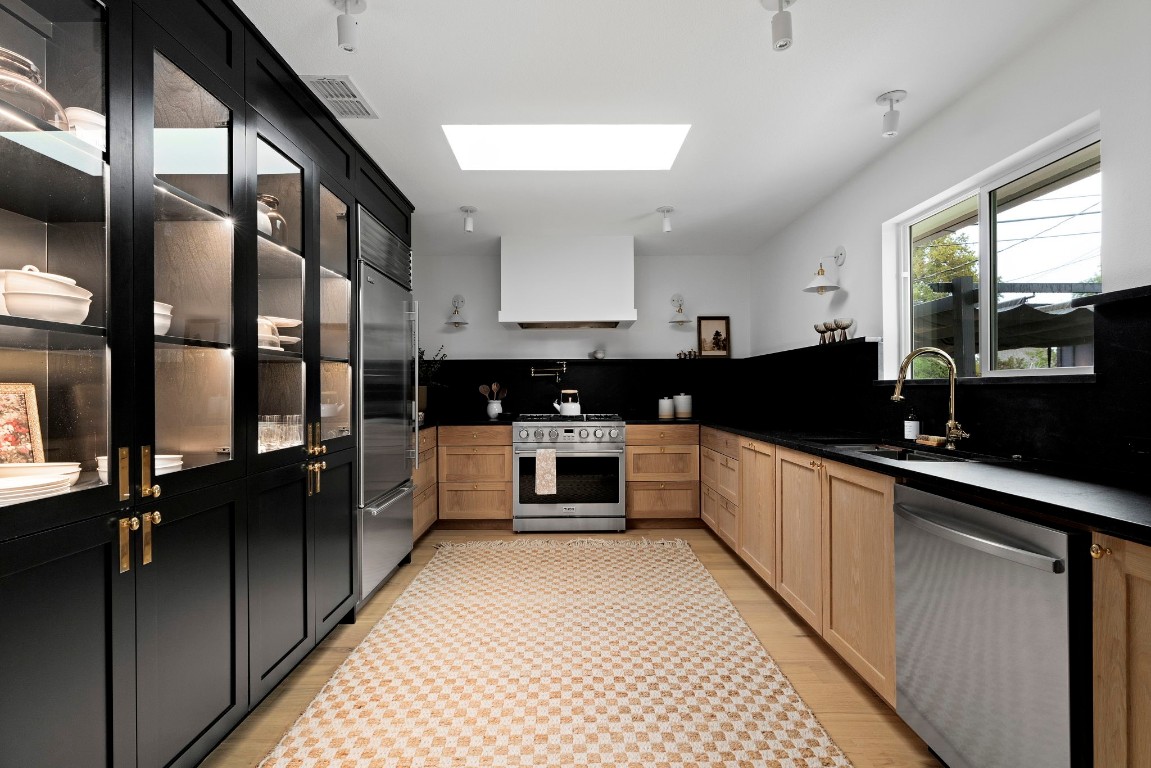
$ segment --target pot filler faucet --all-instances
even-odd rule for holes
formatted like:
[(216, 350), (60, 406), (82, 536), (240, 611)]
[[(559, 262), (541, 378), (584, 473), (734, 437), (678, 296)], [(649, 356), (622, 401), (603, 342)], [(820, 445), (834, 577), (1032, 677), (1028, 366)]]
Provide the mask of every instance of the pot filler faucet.
[(955, 390), (957, 370), (953, 358), (944, 350), (934, 347), (922, 347), (914, 350), (905, 357), (900, 366), (894, 394), (890, 397), (892, 401), (900, 401), (904, 399), (901, 392), (905, 379), (911, 363), (915, 358), (925, 354), (937, 356), (942, 359), (948, 368), (949, 390), (949, 401), (948, 420), (946, 424), (946, 449), (955, 450), (955, 442), (960, 439), (970, 437), (955, 419)]

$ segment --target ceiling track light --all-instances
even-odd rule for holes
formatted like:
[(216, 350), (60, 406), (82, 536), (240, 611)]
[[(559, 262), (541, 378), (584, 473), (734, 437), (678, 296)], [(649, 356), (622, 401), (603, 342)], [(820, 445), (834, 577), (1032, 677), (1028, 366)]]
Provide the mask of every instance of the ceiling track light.
[(656, 211), (662, 215), (662, 231), (669, 234), (672, 230), (671, 220), (670, 215), (676, 210), (671, 206), (663, 206), (656, 209)]
[(907, 92), (903, 90), (894, 90), (882, 94), (876, 98), (876, 103), (881, 106), (887, 106), (888, 110), (884, 113), (881, 136), (885, 138), (891, 138), (897, 136), (900, 113), (894, 106), (907, 98)]
[(474, 230), (474, 215), (478, 210), (472, 206), (461, 206), (459, 210), (464, 214), (464, 231), (471, 234)]
[(358, 22), (354, 17), (366, 11), (366, 0), (332, 0), (333, 4), (343, 12), (337, 18), (337, 40), (339, 48), (346, 52), (354, 53), (358, 46)]
[(790, 12), (786, 9), (794, 4), (797, 0), (760, 0), (761, 5), (767, 10), (775, 12), (771, 22), (773, 51), (784, 51), (790, 48), (793, 41), (792, 20)]

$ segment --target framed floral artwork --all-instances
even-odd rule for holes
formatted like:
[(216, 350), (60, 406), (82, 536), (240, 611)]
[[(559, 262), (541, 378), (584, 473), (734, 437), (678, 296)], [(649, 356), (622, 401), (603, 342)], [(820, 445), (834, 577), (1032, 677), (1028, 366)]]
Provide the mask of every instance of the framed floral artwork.
[(40, 463), (44, 461), (44, 454), (34, 385), (30, 383), (0, 383), (0, 463)]
[(711, 357), (729, 358), (731, 354), (730, 345), (730, 316), (697, 316), (699, 355), (704, 358)]

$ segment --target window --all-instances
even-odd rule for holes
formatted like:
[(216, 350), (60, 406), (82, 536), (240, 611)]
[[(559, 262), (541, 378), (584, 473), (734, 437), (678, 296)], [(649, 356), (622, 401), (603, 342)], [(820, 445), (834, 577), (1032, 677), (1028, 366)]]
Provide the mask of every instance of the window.
[[(954, 358), (959, 376), (979, 376), (1085, 372), (1093, 365), (1093, 311), (1088, 307), (1072, 307), (1071, 299), (1101, 291), (1100, 233), (1102, 216), (1100, 143), (1093, 137), (986, 183), (928, 215), (915, 217), (906, 227), (904, 328), (905, 353), (922, 346), (940, 347)], [(912, 378), (946, 377), (946, 367), (933, 356), (914, 360)]]

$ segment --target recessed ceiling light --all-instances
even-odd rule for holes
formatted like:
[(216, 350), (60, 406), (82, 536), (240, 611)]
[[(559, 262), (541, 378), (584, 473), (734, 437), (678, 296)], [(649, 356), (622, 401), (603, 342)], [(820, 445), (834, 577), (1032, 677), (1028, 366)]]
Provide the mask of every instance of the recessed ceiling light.
[(442, 125), (443, 129), (461, 170), (572, 171), (666, 170), (671, 168), (691, 126), (683, 124), (631, 124), (625, 125), (571, 124), (565, 125)]

